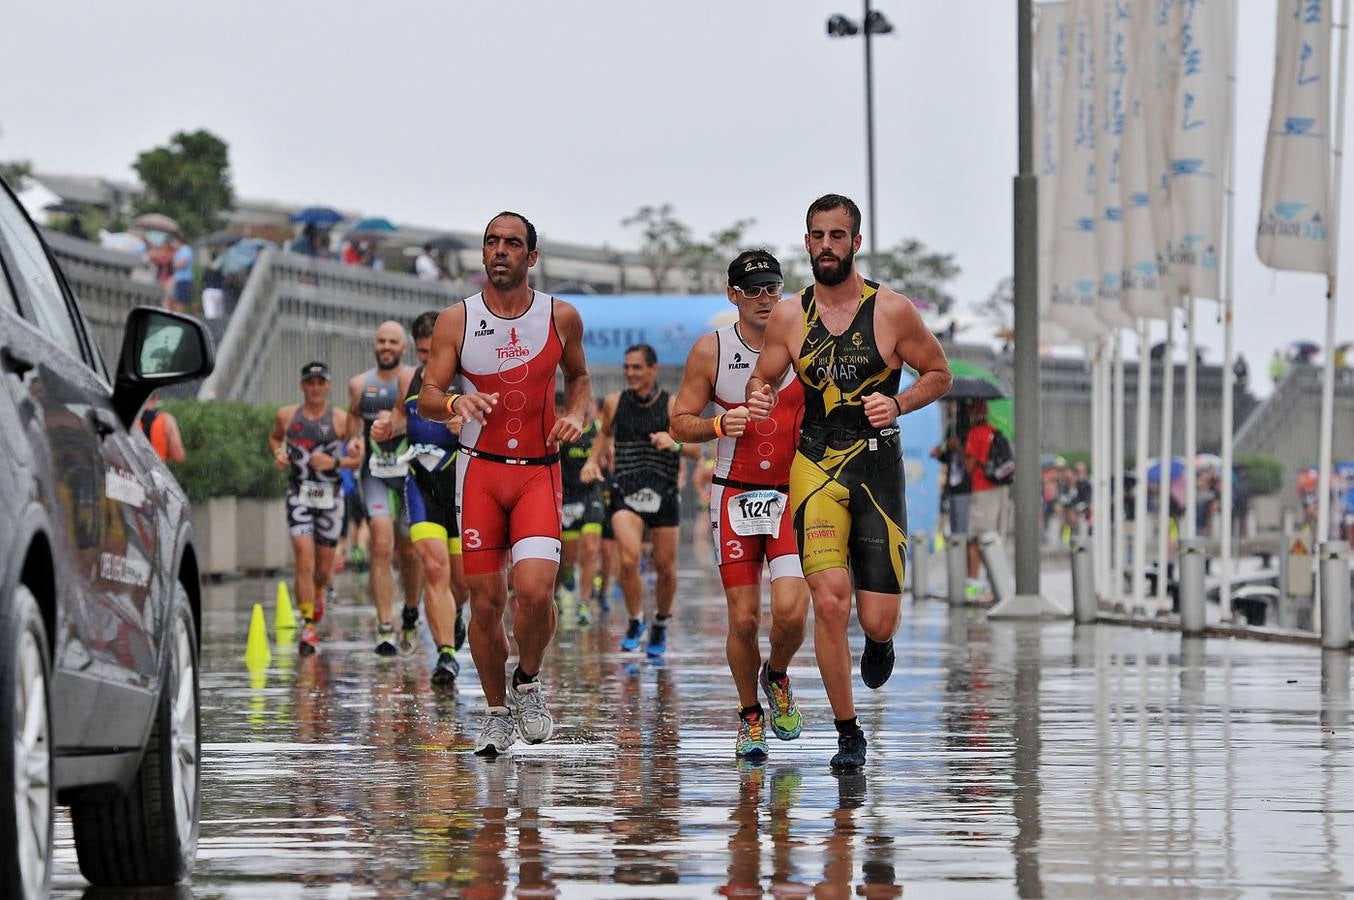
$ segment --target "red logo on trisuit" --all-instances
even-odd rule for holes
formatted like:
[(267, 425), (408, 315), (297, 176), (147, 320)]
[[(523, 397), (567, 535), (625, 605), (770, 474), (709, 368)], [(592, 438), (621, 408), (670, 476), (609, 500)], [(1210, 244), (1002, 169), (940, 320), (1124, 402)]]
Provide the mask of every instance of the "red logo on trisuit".
[(531, 355), (529, 348), (522, 344), (518, 337), (515, 328), (510, 328), (508, 346), (497, 348), (497, 355), (500, 360), (527, 357)]

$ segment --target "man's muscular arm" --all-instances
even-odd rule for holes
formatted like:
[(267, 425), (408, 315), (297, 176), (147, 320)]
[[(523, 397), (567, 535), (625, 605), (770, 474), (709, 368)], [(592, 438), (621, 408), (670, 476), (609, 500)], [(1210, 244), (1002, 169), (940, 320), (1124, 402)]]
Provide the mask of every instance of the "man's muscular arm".
[[(917, 380), (898, 396), (887, 396), (876, 393), (865, 397), (863, 403), (866, 415), (873, 427), (884, 427), (901, 416), (922, 408), (945, 395), (952, 385), (952, 376), (944, 350), (909, 299), (893, 291), (885, 289), (880, 294), (882, 304), (878, 310), (887, 320), (894, 336), (893, 351), (899, 364), (906, 363), (918, 372)], [(880, 347), (887, 361), (890, 355), (885, 347)]]
[(565, 376), (565, 415), (557, 419), (548, 438), (548, 442), (566, 442), (576, 440), (582, 434), (591, 398), (591, 386), (583, 346), (583, 327), (579, 313), (570, 303), (554, 300), (554, 312), (556, 328), (563, 344), (563, 350), (560, 364)]
[(718, 362), (718, 337), (713, 333), (702, 336), (694, 345), (687, 358), (682, 383), (673, 402), (673, 409), (670, 419), (670, 432), (677, 441), (697, 443), (710, 441), (720, 436), (715, 427), (716, 419), (720, 420), (719, 432), (735, 437), (741, 436), (747, 421), (747, 407), (739, 407), (720, 416), (705, 419), (702, 415), (713, 396)]

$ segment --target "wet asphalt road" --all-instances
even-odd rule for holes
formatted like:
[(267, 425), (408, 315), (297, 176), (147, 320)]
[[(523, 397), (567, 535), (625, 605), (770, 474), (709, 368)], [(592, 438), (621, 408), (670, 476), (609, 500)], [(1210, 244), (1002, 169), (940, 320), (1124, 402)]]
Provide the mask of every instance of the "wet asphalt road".
[[(740, 764), (734, 759), (735, 698), (723, 656), (724, 602), (713, 573), (688, 558), (680, 572), (679, 607), (666, 662), (659, 666), (617, 651), (625, 619), (619, 608), (583, 629), (567, 611), (543, 676), (557, 723), (555, 740), (489, 763), (470, 754), (483, 701), (466, 648), (460, 685), (449, 693), (429, 688), (430, 642), (414, 656), (382, 662), (371, 651), (374, 617), (357, 576), (340, 575), (340, 603), (327, 616), (322, 654), (299, 660), (289, 642), (275, 647), (271, 668), (252, 677), (242, 661), (250, 604), (264, 601), (271, 622), (275, 581), (241, 580), (208, 587), (202, 652), (203, 822), (192, 885), (162, 896), (213, 898), (354, 897), (833, 897), (1162, 896), (1312, 895), (1354, 890), (1354, 800), (1348, 659), (1302, 646), (1234, 641), (1183, 641), (1179, 634), (1107, 627), (989, 622), (976, 610), (951, 610), (938, 601), (906, 605), (893, 678), (879, 693), (856, 686), (861, 719), (872, 744), (864, 773), (838, 778), (827, 767), (836, 742), (809, 643), (790, 670), (807, 726), (799, 741), (773, 744), (765, 765)], [(59, 823), (54, 896), (79, 897), (84, 891), (64, 817)]]

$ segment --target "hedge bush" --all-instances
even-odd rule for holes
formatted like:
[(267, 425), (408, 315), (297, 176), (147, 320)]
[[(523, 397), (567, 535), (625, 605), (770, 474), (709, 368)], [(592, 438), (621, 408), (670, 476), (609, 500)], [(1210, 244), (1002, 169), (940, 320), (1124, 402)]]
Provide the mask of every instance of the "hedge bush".
[(1269, 495), (1279, 493), (1282, 487), (1284, 467), (1281, 461), (1274, 456), (1255, 454), (1257, 455), (1239, 455), (1234, 458), (1233, 465), (1234, 470), (1244, 470), (1252, 496)]
[(277, 470), (268, 451), (267, 438), (273, 424), (277, 408), (230, 401), (164, 400), (161, 408), (176, 416), (184, 443), (186, 460), (182, 465), (171, 465), (172, 470), (190, 498), (195, 501), (214, 497), (233, 496), (253, 498), (270, 498), (284, 496), (287, 487), (286, 474)]

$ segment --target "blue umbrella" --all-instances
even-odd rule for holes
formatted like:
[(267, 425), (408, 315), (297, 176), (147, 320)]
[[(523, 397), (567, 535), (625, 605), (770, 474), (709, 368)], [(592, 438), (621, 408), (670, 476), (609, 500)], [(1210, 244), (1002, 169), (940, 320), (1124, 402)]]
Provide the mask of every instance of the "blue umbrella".
[[(1170, 476), (1170, 480), (1174, 481), (1184, 476), (1186, 469), (1186, 462), (1180, 457), (1172, 457), (1171, 461)], [(1148, 466), (1147, 473), (1149, 483), (1155, 483), (1159, 481), (1161, 476), (1161, 466), (1159, 461), (1151, 461)]]
[(291, 217), (292, 223), (305, 224), (313, 224), (322, 228), (331, 227), (345, 218), (343, 214), (331, 208), (323, 207), (308, 207)]
[(350, 230), (354, 232), (385, 232), (390, 233), (398, 231), (398, 228), (387, 219), (379, 217), (373, 218), (364, 218), (355, 223)]
[(230, 246), (222, 256), (219, 267), (221, 272), (226, 275), (241, 273), (247, 271), (252, 268), (263, 248), (277, 246), (271, 242), (258, 238), (245, 238)]

